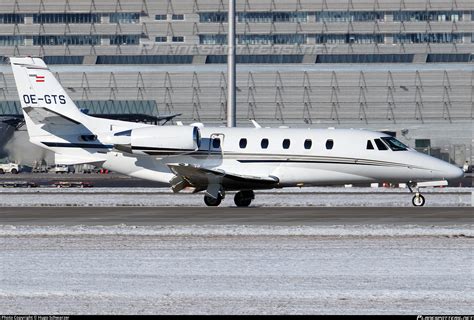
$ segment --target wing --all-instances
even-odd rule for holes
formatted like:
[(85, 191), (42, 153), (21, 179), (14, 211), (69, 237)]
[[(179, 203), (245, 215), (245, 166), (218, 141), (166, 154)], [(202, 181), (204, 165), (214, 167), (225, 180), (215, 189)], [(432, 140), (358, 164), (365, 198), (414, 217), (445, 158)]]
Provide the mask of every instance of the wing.
[(255, 189), (273, 186), (277, 185), (279, 181), (278, 177), (270, 176), (255, 176), (245, 175), (227, 172), (223, 170), (211, 169), (205, 168), (190, 164), (168, 164), (168, 166), (172, 172), (177, 176), (170, 181), (174, 192), (178, 192), (187, 187), (191, 187), (195, 188), (195, 192), (206, 190), (209, 195), (216, 196), (221, 187), (228, 190), (251, 189)]

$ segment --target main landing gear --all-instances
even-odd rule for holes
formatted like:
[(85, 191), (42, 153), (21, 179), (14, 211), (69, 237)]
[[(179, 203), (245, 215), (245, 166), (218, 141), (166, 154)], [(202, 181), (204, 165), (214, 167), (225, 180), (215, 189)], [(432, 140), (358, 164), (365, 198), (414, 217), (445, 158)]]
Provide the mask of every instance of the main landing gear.
[(253, 191), (251, 190), (244, 190), (236, 193), (234, 199), (234, 203), (235, 203), (237, 207), (248, 207), (251, 203), (254, 198), (255, 200), (255, 195)]
[[(248, 207), (251, 203), (255, 196), (254, 192), (251, 190), (243, 190), (236, 193), (234, 198), (234, 202), (237, 207)], [(210, 206), (215, 207), (220, 205), (223, 199), (223, 196), (220, 192), (217, 197), (218, 198), (214, 198), (206, 194), (204, 197), (204, 201), (207, 206)]]
[(208, 195), (205, 195), (204, 197), (204, 201), (207, 206), (212, 206), (214, 207), (219, 206), (223, 199), (221, 195), (220, 194), (216, 197), (218, 198), (214, 198)]

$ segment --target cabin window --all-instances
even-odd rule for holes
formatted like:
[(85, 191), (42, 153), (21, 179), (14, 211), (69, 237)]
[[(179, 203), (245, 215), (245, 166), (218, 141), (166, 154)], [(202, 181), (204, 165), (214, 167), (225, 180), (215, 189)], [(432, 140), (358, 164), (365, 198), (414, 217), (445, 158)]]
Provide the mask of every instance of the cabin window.
[(263, 149), (267, 149), (269, 144), (269, 140), (266, 138), (265, 138), (261, 140), (261, 148)]
[(220, 138), (214, 138), (212, 142), (212, 147), (215, 149), (219, 149), (221, 144), (220, 142)]
[(289, 149), (290, 145), (290, 140), (288, 139), (284, 139), (282, 145), (284, 150), (285, 149)]
[(326, 141), (326, 149), (330, 150), (332, 149), (334, 145), (334, 141), (331, 139), (330, 139)]
[(405, 151), (409, 148), (407, 146), (393, 137), (381, 137), (382, 140), (386, 143), (387, 143), (391, 150), (396, 151)]
[(372, 144), (371, 140), (368, 140), (367, 143), (366, 149), (369, 150), (373, 150), (374, 148), (373, 144)]
[(387, 146), (379, 139), (376, 139), (374, 140), (376, 145), (379, 150), (388, 150)]
[(242, 149), (246, 148), (247, 144), (247, 140), (246, 138), (242, 138), (241, 140), (240, 138), (239, 147)]
[(304, 143), (304, 148), (307, 149), (311, 149), (312, 145), (312, 140), (310, 139), (306, 139)]

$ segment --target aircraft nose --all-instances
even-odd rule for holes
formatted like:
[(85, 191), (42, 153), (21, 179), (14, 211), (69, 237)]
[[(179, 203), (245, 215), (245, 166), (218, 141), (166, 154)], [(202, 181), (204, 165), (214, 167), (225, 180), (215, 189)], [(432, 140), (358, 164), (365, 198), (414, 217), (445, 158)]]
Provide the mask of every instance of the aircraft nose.
[(453, 179), (457, 179), (463, 177), (464, 173), (461, 169), (454, 165), (448, 163), (444, 163), (443, 166), (442, 170), (441, 170), (444, 176), (443, 178), (449, 180)]

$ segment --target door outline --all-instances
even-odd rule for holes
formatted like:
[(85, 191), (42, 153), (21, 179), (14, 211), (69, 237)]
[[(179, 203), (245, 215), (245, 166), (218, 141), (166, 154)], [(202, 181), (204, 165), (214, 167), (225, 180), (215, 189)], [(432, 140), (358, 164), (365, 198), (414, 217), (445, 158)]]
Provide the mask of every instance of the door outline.
[[(223, 155), (223, 146), (225, 135), (222, 133), (213, 133), (210, 135), (209, 142), (209, 154), (213, 153), (214, 152), (220, 152), (221, 155)], [(216, 140), (218, 139), (220, 140), (219, 147), (220, 148), (215, 148), (214, 145), (213, 146), (215, 140)]]

